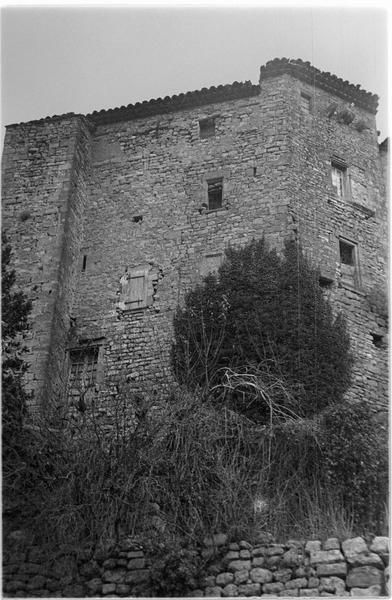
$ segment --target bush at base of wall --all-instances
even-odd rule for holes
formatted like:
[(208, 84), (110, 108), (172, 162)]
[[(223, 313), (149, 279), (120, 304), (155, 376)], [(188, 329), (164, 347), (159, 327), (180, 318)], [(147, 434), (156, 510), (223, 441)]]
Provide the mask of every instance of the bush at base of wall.
[[(177, 565), (181, 590), (176, 588), (175, 570), (165, 592), (165, 583), (161, 578), (159, 595), (225, 597), (248, 596), (309, 597), (328, 596), (375, 597), (389, 594), (389, 541), (387, 537), (371, 536), (366, 540), (360, 536), (340, 542), (337, 538), (330, 538), (323, 542), (316, 540), (290, 540), (283, 544), (275, 543), (267, 535), (261, 535), (253, 545), (244, 540), (230, 544), (223, 533), (204, 539), (203, 547), (194, 549), (191, 557), (193, 566), (198, 565), (199, 578), (189, 577), (188, 590), (183, 576), (190, 565), (181, 565), (182, 558), (189, 563), (190, 551), (179, 550)], [(15, 531), (7, 536), (3, 554), (3, 592), (6, 597), (102, 597), (156, 596), (160, 569), (165, 573), (165, 561), (155, 559), (153, 554), (130, 538), (125, 538), (107, 552), (86, 549), (77, 556), (64, 546), (48, 561), (39, 548), (31, 545), (21, 531)]]

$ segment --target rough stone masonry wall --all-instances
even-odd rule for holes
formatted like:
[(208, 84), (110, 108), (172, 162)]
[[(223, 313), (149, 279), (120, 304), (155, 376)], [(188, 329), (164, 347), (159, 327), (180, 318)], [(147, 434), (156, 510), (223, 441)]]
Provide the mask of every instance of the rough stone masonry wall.
[[(292, 540), (282, 544), (273, 543), (267, 535), (259, 535), (259, 541), (252, 544), (244, 540), (229, 544), (225, 534), (218, 534), (204, 540), (204, 546), (196, 551), (194, 557), (202, 566), (197, 580), (190, 582), (188, 589), (180, 594), (190, 597), (323, 597), (327, 596), (344, 597), (373, 597), (389, 595), (389, 540), (385, 537), (370, 536), (366, 542), (362, 536), (341, 541), (331, 537), (323, 542), (317, 540), (306, 541)], [(131, 539), (125, 538), (108, 552), (88, 550), (79, 553), (78, 558), (69, 553), (69, 549), (60, 547), (55, 555), (46, 561), (39, 547), (28, 545), (21, 531), (14, 531), (7, 537), (7, 551), (3, 553), (3, 563), (4, 595), (10, 597), (120, 597), (155, 596), (154, 582), (159, 574), (154, 567), (154, 560), (142, 547)], [(158, 583), (164, 585), (164, 573)]]
[[(121, 120), (71, 116), (8, 127), (5, 143), (3, 179), (4, 222), (15, 251), (15, 265), (20, 283), (33, 300), (33, 325), (28, 342), (30, 350), (29, 388), (42, 395), (44, 381), (50, 391), (59, 387), (66, 397), (67, 347), (84, 339), (99, 344), (98, 379), (102, 397), (111, 400), (119, 383), (127, 381), (159, 390), (170, 381), (170, 351), (173, 313), (187, 290), (218, 264), (229, 245), (241, 245), (264, 235), (271, 246), (281, 250), (285, 238), (295, 235), (311, 258), (333, 281), (327, 293), (335, 307), (347, 315), (356, 363), (350, 398), (369, 400), (374, 410), (387, 410), (387, 372), (385, 287), (386, 275), (386, 215), (385, 188), (373, 114), (325, 90), (284, 73), (261, 79), (260, 94), (249, 88), (249, 96), (205, 104), (143, 117)], [(149, 306), (126, 311), (121, 306), (121, 280), (135, 268), (144, 268), (148, 279)], [(340, 235), (358, 244), (360, 284), (350, 288), (342, 285), (339, 245)], [(350, 194), (339, 199), (331, 183), (331, 157), (336, 154), (346, 161)], [(223, 177), (223, 208), (206, 212), (208, 178)], [(215, 135), (201, 140), (198, 120), (215, 118)], [(301, 92), (310, 97), (310, 111), (304, 108)], [(339, 118), (340, 110), (352, 112), (353, 120)]]
[[(321, 273), (331, 278), (333, 282), (327, 293), (336, 311), (342, 311), (347, 318), (353, 354), (355, 358), (353, 384), (348, 396), (354, 399), (363, 397), (369, 400), (374, 411), (385, 410), (388, 402), (387, 309), (387, 214), (385, 180), (378, 143), (374, 116), (366, 111), (325, 91), (285, 75), (286, 83), (285, 88), (287, 107), (290, 111), (292, 128), (291, 138), (293, 162), (291, 181), (290, 213), (294, 221), (297, 238), (314, 264), (320, 267)], [(342, 278), (339, 250), (339, 238), (345, 238), (357, 244), (358, 280), (354, 286), (346, 285)], [(346, 188), (343, 197), (338, 197), (331, 178), (331, 159), (335, 156), (346, 162)], [(310, 108), (309, 113), (299, 104), (301, 92), (309, 98)], [(382, 345), (376, 346), (373, 340), (374, 334), (382, 337)], [(348, 114), (348, 122), (339, 117), (340, 114)], [(265, 80), (262, 85), (269, 85), (270, 80)]]
[(65, 341), (69, 328), (69, 307), (73, 299), (73, 264), (75, 257), (79, 258), (83, 205), (85, 168), (89, 157), (88, 144), (88, 131), (80, 119), (72, 116), (8, 127), (5, 139), (2, 168), (2, 188), (3, 192), (2, 225), (8, 236), (13, 250), (12, 264), (17, 276), (16, 284), (23, 288), (28, 298), (32, 300), (31, 328), (26, 337), (26, 344), (29, 350), (25, 360), (31, 365), (26, 375), (26, 390), (35, 392), (33, 405), (39, 405), (43, 396), (50, 397), (60, 389), (64, 390)]
[[(281, 248), (288, 229), (287, 214), (289, 174), (284, 168), (289, 159), (287, 151), (287, 124), (282, 106), (280, 84), (272, 83), (261, 95), (138, 120), (98, 126), (94, 138), (88, 208), (86, 212), (83, 254), (87, 255), (87, 268), (79, 273), (74, 311), (77, 336), (90, 339), (105, 337), (102, 355), (103, 387), (123, 380), (144, 381), (160, 389), (163, 382), (170, 381), (169, 357), (174, 311), (188, 289), (209, 269), (210, 256), (222, 255), (229, 244), (243, 244), (264, 234), (271, 245)], [(141, 310), (123, 311), (118, 309), (120, 279), (129, 268), (145, 265), (157, 273), (152, 305)], [(212, 212), (202, 211), (202, 205), (207, 199), (207, 178), (223, 176), (223, 208)], [(215, 116), (216, 136), (200, 140), (199, 119)]]

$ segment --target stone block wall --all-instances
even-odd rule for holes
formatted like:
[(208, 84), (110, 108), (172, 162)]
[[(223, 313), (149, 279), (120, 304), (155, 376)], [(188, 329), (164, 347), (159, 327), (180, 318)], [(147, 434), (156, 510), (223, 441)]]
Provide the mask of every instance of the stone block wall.
[[(318, 540), (290, 540), (286, 543), (274, 543), (269, 536), (262, 535), (252, 544), (245, 540), (229, 543), (225, 534), (218, 534), (204, 540), (203, 546), (195, 550), (195, 560), (200, 565), (198, 581), (189, 581), (188, 589), (179, 594), (191, 597), (337, 597), (370, 597), (385, 596), (389, 594), (389, 541), (387, 537), (369, 536), (367, 540), (357, 537), (341, 541), (336, 538), (330, 538), (322, 542)], [(141, 545), (130, 538), (125, 538), (108, 552), (87, 549), (76, 556), (67, 547), (59, 548), (56, 554), (46, 561), (40, 548), (28, 544), (21, 531), (15, 531), (8, 536), (3, 558), (3, 592), (6, 597), (150, 597), (156, 595), (152, 575), (154, 568), (154, 559)]]

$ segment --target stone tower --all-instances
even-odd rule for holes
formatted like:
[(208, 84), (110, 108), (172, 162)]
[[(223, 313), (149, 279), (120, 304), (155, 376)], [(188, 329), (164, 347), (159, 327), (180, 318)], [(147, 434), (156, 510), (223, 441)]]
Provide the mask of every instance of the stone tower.
[(206, 273), (217, 268), (228, 245), (240, 245), (262, 236), (279, 251), (286, 238), (294, 235), (321, 273), (320, 284), (336, 309), (347, 315), (355, 362), (353, 384), (349, 394), (352, 399), (366, 398), (375, 412), (387, 410), (387, 304), (386, 300), (387, 226), (385, 159), (386, 144), (378, 145), (375, 117), (378, 97), (300, 60), (275, 59), (261, 68), (259, 85), (236, 83), (85, 115), (68, 114), (7, 127), (3, 160), (3, 225), (11, 240), (19, 282), (33, 301), (33, 324), (28, 338), (30, 367), (27, 377), (28, 388), (35, 391), (34, 403), (38, 408), (53, 398), (65, 401), (72, 385), (86, 379), (99, 385), (103, 397), (109, 397), (115, 383), (125, 379), (159, 385), (171, 379), (169, 360), (173, 312), (187, 290)]

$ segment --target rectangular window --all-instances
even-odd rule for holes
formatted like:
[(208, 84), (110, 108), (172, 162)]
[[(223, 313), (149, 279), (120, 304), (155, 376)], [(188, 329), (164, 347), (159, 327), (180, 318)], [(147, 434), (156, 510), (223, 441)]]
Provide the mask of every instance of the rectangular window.
[(339, 242), (340, 267), (341, 275), (341, 281), (352, 286), (359, 286), (360, 283), (359, 278), (358, 257), (357, 246), (356, 244), (347, 240), (340, 239)]
[(346, 195), (347, 181), (347, 165), (342, 160), (338, 159), (332, 159), (331, 164), (331, 174), (332, 184), (336, 191), (337, 196), (341, 198)]
[(223, 191), (223, 178), (216, 178), (207, 181), (208, 189), (208, 210), (214, 210), (218, 209), (222, 207)]
[(68, 394), (70, 398), (74, 397), (78, 397), (81, 393), (94, 386), (96, 381), (97, 373), (98, 356), (99, 352), (99, 346), (87, 346), (85, 347), (70, 350), (70, 365), (68, 385)]
[(301, 91), (300, 98), (301, 108), (302, 108), (304, 112), (310, 113), (311, 111), (311, 97), (308, 95), (302, 92)]
[(207, 118), (199, 121), (199, 125), (200, 137), (202, 139), (211, 137), (215, 136), (215, 119), (213, 118)]
[(340, 240), (339, 243), (340, 258), (341, 264), (352, 266), (355, 266), (355, 246), (352, 244), (345, 241)]

